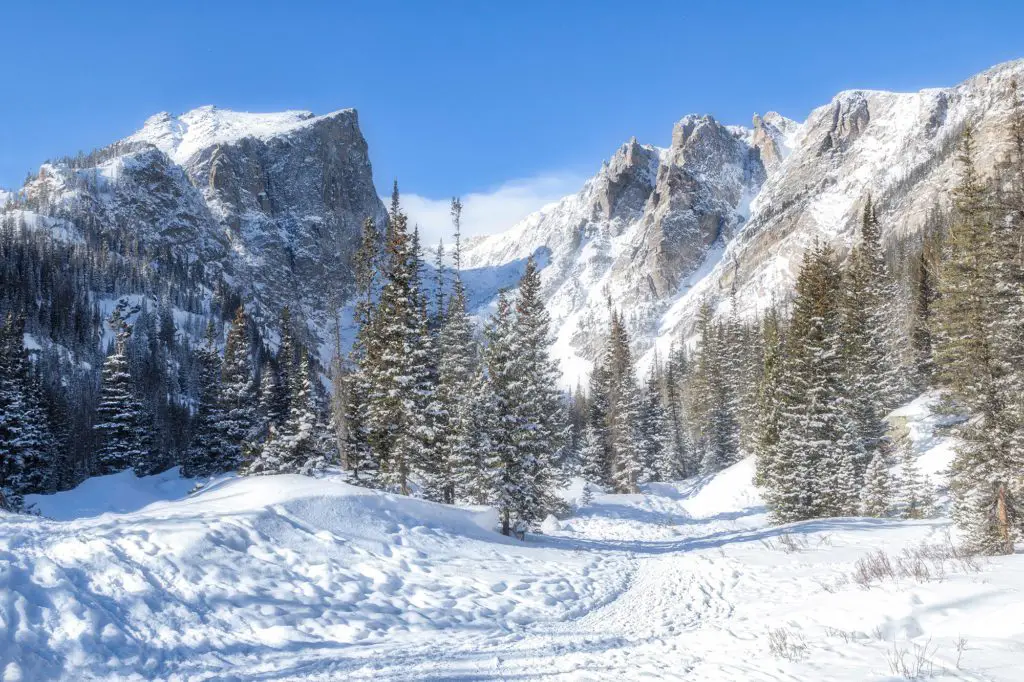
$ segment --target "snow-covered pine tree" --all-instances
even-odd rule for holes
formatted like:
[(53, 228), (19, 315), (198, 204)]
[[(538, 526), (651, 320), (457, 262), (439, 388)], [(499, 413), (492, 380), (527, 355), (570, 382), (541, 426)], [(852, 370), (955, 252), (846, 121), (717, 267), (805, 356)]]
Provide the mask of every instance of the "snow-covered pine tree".
[(644, 478), (641, 482), (673, 480), (678, 477), (678, 455), (674, 450), (671, 438), (668, 416), (663, 403), (662, 380), (656, 360), (648, 376), (642, 399), (640, 423), (639, 429), (642, 435), (642, 459), (644, 463)]
[(933, 255), (930, 241), (926, 241), (922, 247), (918, 257), (913, 282), (913, 313), (911, 327), (911, 345), (914, 363), (913, 387), (918, 391), (925, 391), (932, 383), (934, 368), (932, 334), (932, 307), (936, 298)]
[(880, 227), (869, 195), (863, 210), (859, 243), (854, 247), (845, 273), (843, 293), (843, 335), (846, 372), (845, 385), (852, 404), (852, 414), (863, 454), (854, 463), (858, 476), (862, 476), (888, 428), (884, 417), (898, 402), (902, 395), (899, 378), (896, 318), (893, 307), (897, 292), (885, 262), (882, 250)]
[(380, 235), (373, 218), (367, 218), (363, 225), (360, 246), (354, 258), (355, 278), (355, 321), (357, 329), (348, 358), (348, 370), (344, 378), (344, 416), (345, 426), (344, 441), (340, 444), (342, 467), (354, 472), (355, 480), (365, 485), (376, 486), (379, 464), (369, 443), (368, 420), (369, 398), (375, 369), (379, 368), (380, 344), (374, 328), (379, 319), (374, 316), (375, 305), (374, 298), (379, 277), (380, 247)]
[(295, 389), (294, 378), (297, 368), (296, 364), (297, 350), (293, 334), (291, 309), (285, 306), (280, 313), (279, 326), (280, 340), (276, 355), (277, 379), (275, 390), (273, 412), (282, 423), (288, 418), (292, 396)]
[(24, 494), (53, 492), (57, 481), (58, 456), (55, 437), (52, 431), (40, 384), (24, 345), (25, 318), (21, 315), (9, 315), (0, 330), (0, 488), (6, 488), (9, 501), (16, 502)]
[(217, 343), (217, 329), (212, 320), (208, 325), (203, 345), (195, 351), (198, 368), (198, 392), (199, 402), (193, 424), (193, 436), (182, 466), (182, 474), (189, 477), (206, 476), (228, 470), (236, 466), (239, 454), (238, 445), (230, 443), (225, 432), (226, 421), (223, 406), (221, 380), (222, 365)]
[(367, 398), (366, 429), (372, 458), (379, 466), (381, 484), (388, 489), (405, 494), (410, 492), (410, 475), (425, 463), (431, 433), (427, 410), (433, 399), (428, 381), (429, 363), (428, 350), (425, 344), (426, 329), (425, 310), (417, 287), (419, 266), (407, 227), (407, 218), (401, 209), (396, 182), (393, 192), (385, 240), (386, 260), (382, 273), (382, 286), (367, 354), (372, 358), (367, 380), (370, 392)]
[(861, 505), (861, 514), (865, 516), (880, 518), (888, 516), (893, 506), (893, 484), (890, 474), (890, 457), (886, 446), (883, 444), (875, 448), (874, 453), (865, 473), (863, 486), (860, 493)]
[(468, 390), (467, 400), (458, 405), (458, 419), (472, 425), (469, 429), (458, 428), (454, 433), (457, 441), (452, 448), (453, 460), (453, 475), (457, 501), (478, 505), (489, 504), (497, 506), (504, 498), (503, 482), (506, 475), (505, 458), (508, 454), (506, 448), (510, 438), (506, 430), (507, 425), (500, 418), (498, 401), (485, 365), (481, 362), (477, 367)]
[(102, 373), (101, 393), (94, 427), (100, 444), (95, 455), (94, 472), (99, 475), (114, 473), (129, 468), (140, 471), (145, 469), (150, 455), (150, 438), (151, 424), (141, 401), (135, 393), (133, 381), (129, 370), (128, 349), (132, 328), (126, 319), (129, 314), (127, 301), (121, 299), (109, 318), (108, 323), (115, 336), (113, 351), (105, 360)]
[[(431, 316), (429, 312), (429, 300), (423, 288), (423, 277), (425, 269), (418, 226), (415, 226), (410, 243), (410, 257), (409, 270), (412, 274), (410, 285), (416, 305), (414, 319), (416, 331), (407, 342), (413, 403), (416, 428), (410, 434), (414, 452), (412, 467), (424, 484), (423, 492), (433, 499), (439, 499), (444, 496), (435, 494), (438, 489), (451, 492), (452, 488), (451, 472), (447, 462), (441, 459), (435, 445), (435, 428), (440, 416), (440, 405), (437, 399), (439, 349), (437, 345), (438, 338), (431, 328)], [(433, 485), (440, 482), (440, 487)]]
[(580, 477), (589, 482), (603, 484), (605, 479), (605, 444), (604, 439), (597, 429), (590, 422), (584, 426), (581, 436), (579, 449), (580, 469)]
[(287, 417), (287, 413), (279, 412), (279, 387), (280, 381), (276, 369), (271, 361), (263, 361), (260, 371), (256, 419), (259, 432), (258, 436), (264, 435), (272, 425), (278, 429)]
[(466, 294), (460, 271), (460, 236), (461, 202), (453, 198), (451, 211), (455, 230), (453, 291), (449, 297), (440, 332), (437, 398), (439, 405), (436, 418), (435, 441), (441, 468), (447, 475), (447, 479), (440, 485), (442, 501), (449, 503), (472, 496), (459, 489), (460, 485), (476, 487), (471, 481), (474, 475), (480, 476), (479, 464), (472, 452), (474, 423), (473, 404), (473, 384), (477, 361), (477, 351), (471, 322), (466, 309)]
[(832, 248), (818, 244), (806, 254), (797, 280), (792, 316), (787, 331), (786, 357), (779, 381), (779, 438), (773, 458), (765, 495), (775, 519), (784, 522), (820, 517), (856, 514), (860, 484), (854, 463), (862, 454), (851, 413), (852, 408), (843, 388), (844, 367), (842, 351), (840, 302), (841, 290), (840, 272)]
[(751, 322), (742, 325), (741, 334), (741, 375), (736, 382), (739, 408), (738, 419), (740, 430), (739, 443), (741, 454), (749, 454), (755, 452), (758, 436), (759, 393), (764, 367), (764, 338), (761, 318), (757, 317)]
[(753, 448), (755, 456), (755, 484), (776, 491), (781, 485), (776, 478), (784, 472), (776, 472), (774, 467), (787, 463), (788, 452), (780, 459), (779, 447), (781, 423), (781, 381), (785, 358), (785, 344), (782, 331), (782, 323), (777, 308), (773, 305), (767, 312), (762, 323), (761, 335), (763, 340), (762, 370), (757, 392), (756, 424)]
[(709, 305), (705, 303), (701, 307), (698, 318), (697, 329), (700, 342), (695, 363), (696, 367), (691, 388), (692, 408), (699, 432), (700, 468), (705, 473), (714, 473), (736, 462), (739, 456), (739, 424), (737, 418), (737, 402), (731, 374), (735, 367), (730, 358), (730, 349), (726, 344), (727, 337), (724, 326), (716, 321)]
[(929, 478), (921, 472), (910, 439), (906, 438), (897, 447), (897, 459), (899, 466), (899, 473), (895, 483), (895, 501), (901, 517), (907, 519), (920, 519), (930, 517), (934, 512), (934, 490)]
[(640, 429), (641, 398), (637, 385), (627, 332), (617, 311), (612, 310), (608, 342), (604, 363), (608, 409), (606, 423), (610, 463), (611, 483), (619, 493), (638, 493), (638, 484), (644, 479), (643, 438)]
[(514, 397), (513, 410), (515, 429), (513, 440), (522, 473), (522, 484), (516, 510), (517, 521), (529, 527), (545, 517), (554, 504), (553, 489), (561, 478), (555, 464), (562, 461), (568, 442), (568, 428), (563, 397), (558, 385), (561, 377), (557, 364), (550, 356), (549, 349), (552, 341), (549, 316), (542, 298), (540, 273), (535, 261), (531, 256), (519, 283), (516, 299), (511, 348), (512, 372), (509, 383), (510, 395)]
[(944, 245), (935, 310), (936, 328), (934, 338), (937, 380), (952, 398), (972, 411), (976, 418), (961, 432), (962, 443), (950, 468), (954, 521), (968, 533), (968, 542), (978, 551), (991, 554), (1010, 554), (1021, 532), (1016, 503), (1022, 493), (1019, 472), (1023, 463), (1020, 408), (1020, 326), (1024, 317), (1020, 310), (1021, 262), (1014, 252), (1024, 236), (1024, 222), (1005, 215), (973, 164), (973, 133), (969, 127), (964, 134), (959, 160), (961, 178), (954, 192), (955, 215)]
[[(246, 440), (257, 438), (260, 430), (257, 418), (258, 399), (252, 365), (252, 351), (248, 327), (248, 320), (244, 307), (239, 305), (226, 339), (221, 379), (221, 404), (222, 420), (217, 429), (223, 436), (226, 452), (219, 466), (224, 470), (237, 467), (242, 461), (242, 445)], [(273, 403), (273, 410), (280, 409), (277, 397)]]
[(611, 413), (610, 396), (610, 374), (607, 368), (610, 363), (610, 344), (603, 351), (602, 357), (596, 362), (589, 378), (589, 390), (587, 426), (592, 433), (592, 437), (600, 447), (591, 447), (588, 454), (581, 457), (587, 480), (603, 486), (612, 486), (613, 456), (609, 431), (609, 422)]
[(486, 345), (484, 357), (487, 371), (486, 394), (489, 403), (486, 453), (487, 475), (490, 482), (490, 503), (498, 510), (502, 534), (510, 536), (518, 520), (517, 516), (526, 487), (531, 486), (518, 455), (516, 440), (518, 424), (513, 378), (517, 368), (513, 356), (514, 313), (511, 300), (506, 292), (501, 291), (495, 309), (485, 329)]
[(666, 411), (668, 416), (671, 447), (675, 457), (677, 471), (672, 478), (687, 478), (696, 474), (698, 470), (686, 415), (682, 390), (682, 385), (687, 373), (688, 362), (685, 345), (671, 348), (669, 353), (665, 376), (665, 395)]
[(294, 366), (293, 383), (295, 387), (289, 408), (289, 416), (281, 428), (271, 430), (266, 440), (253, 450), (250, 458), (241, 470), (244, 475), (259, 475), (292, 473), (310, 475), (322, 470), (329, 464), (329, 457), (324, 447), (326, 441), (323, 437), (324, 424), (318, 415), (311, 365), (308, 355), (304, 354)]

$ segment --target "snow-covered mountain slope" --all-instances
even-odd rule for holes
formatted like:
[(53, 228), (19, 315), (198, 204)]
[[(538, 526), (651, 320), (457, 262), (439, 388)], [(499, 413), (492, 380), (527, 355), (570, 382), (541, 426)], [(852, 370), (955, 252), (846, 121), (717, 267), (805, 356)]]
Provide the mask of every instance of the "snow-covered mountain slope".
[[(948, 520), (909, 521), (834, 518), (770, 528), (747, 460), (713, 477), (650, 486), (641, 495), (596, 495), (565, 520), (550, 519), (522, 544), (494, 533), (495, 516), (487, 509), (460, 509), (353, 487), (336, 480), (285, 476), (220, 480), (193, 497), (180, 497), (188, 482), (168, 476), (105, 481), (104, 494), (142, 504), (158, 497), (175, 498), (122, 514), (96, 513), (107, 507), (89, 482), (74, 491), (30, 499), (41, 511), (71, 519), (63, 522), (0, 513), (0, 675), (4, 680), (173, 679), (293, 680), (556, 679), (841, 680), (904, 679), (889, 668), (893, 656), (912, 667), (919, 657), (932, 680), (1018, 680), (1024, 633), (1019, 615), (1024, 597), (1024, 563), (1021, 556), (984, 560), (946, 558)], [(926, 398), (895, 414), (939, 487), (951, 442)], [(878, 551), (907, 562), (928, 542), (926, 565), (892, 579), (857, 581), (858, 562)], [(578, 504), (582, 485), (577, 481), (564, 495)]]
[(799, 125), (774, 113), (754, 117), (753, 128), (724, 127), (706, 117), (686, 117), (676, 125), (671, 147), (665, 151), (629, 142), (577, 194), (530, 216), (507, 232), (474, 242), (466, 262), (494, 266), (542, 249), (551, 253), (543, 274), (559, 330), (557, 350), (569, 379), (583, 371), (594, 356), (594, 328), (605, 319), (608, 298), (625, 313), (639, 353), (649, 352), (656, 343), (662, 353), (690, 331), (701, 303), (723, 304), (734, 290), (741, 314), (752, 315), (789, 294), (803, 251), (817, 239), (828, 241), (845, 254), (855, 237), (858, 215), (868, 193), (875, 197), (886, 240), (919, 232), (933, 206), (948, 206), (948, 190), (955, 181), (954, 151), (966, 123), (975, 127), (979, 168), (987, 172), (1009, 149), (1007, 122), (1012, 100), (1012, 80), (1024, 80), (1024, 60), (999, 65), (955, 87), (902, 93), (857, 90), (841, 93)]
[(114, 250), (134, 254), (141, 250), (169, 277), (199, 279), (208, 290), (192, 292), (197, 297), (210, 296), (221, 281), (244, 300), (259, 323), (272, 328), (281, 309), (289, 305), (295, 318), (307, 322), (311, 344), (331, 346), (337, 310), (348, 297), (352, 280), (351, 259), (365, 218), (383, 219), (384, 210), (373, 184), (368, 151), (354, 110), (347, 109), (316, 117), (309, 112), (253, 114), (203, 107), (175, 117), (165, 113), (151, 117), (140, 131), (102, 150), (86, 156), (49, 163), (20, 192), (19, 220), (77, 238), (109, 243)]

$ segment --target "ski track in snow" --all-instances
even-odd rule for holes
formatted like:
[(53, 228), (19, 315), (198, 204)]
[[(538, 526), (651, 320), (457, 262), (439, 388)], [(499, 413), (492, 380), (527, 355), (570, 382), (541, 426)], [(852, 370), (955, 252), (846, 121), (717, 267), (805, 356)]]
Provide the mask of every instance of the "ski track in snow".
[[(872, 519), (825, 519), (772, 528), (752, 481), (753, 463), (748, 459), (714, 476), (671, 484), (651, 484), (639, 495), (597, 495), (567, 520), (544, 522), (544, 531), (521, 543), (493, 533), (494, 513), (484, 509), (458, 509), (356, 488), (335, 480), (285, 476), (221, 480), (195, 496), (148, 504), (161, 495), (178, 498), (189, 484), (168, 474), (137, 480), (128, 472), (54, 496), (30, 499), (44, 513), (73, 520), (60, 522), (0, 513), (0, 681), (19, 680), (597, 680), (684, 679), (722, 681), (894, 680), (887, 659), (893, 650), (927, 647), (933, 680), (1016, 681), (1024, 661), (1024, 564), (1020, 556), (981, 561), (978, 573), (951, 568), (939, 579), (885, 581), (864, 589), (849, 580), (855, 561), (880, 548), (896, 557), (904, 547), (940, 540), (950, 525), (947, 519), (906, 522)], [(901, 410), (926, 470), (939, 485), (952, 447), (925, 398)], [(770, 651), (768, 631), (784, 629), (803, 648), (790, 659)], [(783, 551), (787, 534), (801, 545), (798, 551)], [(563, 493), (570, 500), (579, 498), (581, 481)], [(967, 638), (959, 667), (955, 641)]]

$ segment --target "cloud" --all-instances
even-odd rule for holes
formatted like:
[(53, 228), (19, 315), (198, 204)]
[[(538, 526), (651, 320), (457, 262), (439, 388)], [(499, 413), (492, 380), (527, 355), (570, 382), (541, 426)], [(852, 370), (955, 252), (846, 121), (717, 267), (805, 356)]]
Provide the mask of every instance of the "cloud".
[[(572, 173), (549, 173), (530, 178), (508, 181), (491, 191), (470, 193), (459, 198), (463, 204), (462, 223), (462, 235), (466, 237), (498, 233), (508, 229), (534, 211), (567, 195), (578, 192), (585, 179)], [(435, 245), (442, 237), (448, 245), (453, 240), (450, 212), (450, 198), (434, 199), (415, 194), (402, 194), (402, 206), (410, 218), (410, 223), (419, 225), (423, 244), (428, 247)], [(390, 198), (384, 198), (386, 205)]]

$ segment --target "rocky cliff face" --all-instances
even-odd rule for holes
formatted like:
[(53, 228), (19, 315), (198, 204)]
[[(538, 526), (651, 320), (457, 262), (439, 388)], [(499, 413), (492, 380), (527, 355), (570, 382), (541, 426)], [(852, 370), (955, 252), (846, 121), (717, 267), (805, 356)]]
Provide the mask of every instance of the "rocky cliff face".
[(530, 217), (506, 233), (474, 241), (463, 258), (470, 267), (495, 267), (536, 253), (545, 264), (543, 275), (557, 335), (556, 352), (569, 379), (585, 373), (596, 353), (611, 302), (623, 312), (640, 349), (648, 348), (658, 331), (658, 321), (678, 291), (685, 288), (698, 269), (745, 225), (749, 201), (758, 193), (768, 174), (758, 143), (780, 158), (785, 152), (780, 140), (791, 123), (775, 116), (782, 128), (764, 126), (757, 142), (752, 130), (724, 126), (708, 116), (687, 116), (674, 126), (671, 146), (665, 149), (639, 144), (635, 139), (622, 146), (580, 192)]
[(966, 124), (973, 126), (977, 143), (977, 162), (982, 171), (990, 169), (1008, 149), (1008, 122), (1014, 80), (1024, 81), (1024, 60), (1000, 65), (954, 87), (905, 94), (873, 91), (842, 92), (799, 124), (774, 113), (754, 117), (751, 128), (725, 127), (707, 117), (687, 116), (674, 127), (671, 147), (659, 150), (632, 142), (624, 146), (578, 194), (528, 218), (508, 232), (476, 242), (467, 257), (478, 266), (498, 264), (540, 249), (551, 254), (543, 273), (559, 328), (556, 350), (570, 379), (585, 373), (597, 349), (594, 344), (609, 299), (626, 314), (637, 352), (649, 358), (690, 334), (702, 301), (724, 308), (733, 291), (741, 315), (754, 315), (790, 293), (803, 252), (817, 239), (830, 242), (844, 255), (855, 239), (859, 213), (868, 194), (875, 199), (887, 240), (919, 232), (933, 206), (948, 203), (948, 191), (956, 182), (955, 149)]
[(247, 114), (205, 107), (175, 117), (165, 113), (151, 117), (138, 133), (89, 157), (46, 165), (22, 193), (48, 217), (42, 222), (65, 231), (70, 238), (96, 234), (116, 245), (149, 253), (157, 264), (182, 263), (203, 273), (203, 281), (211, 286), (220, 279), (232, 287), (263, 324), (272, 326), (282, 307), (290, 306), (297, 318), (307, 323), (310, 343), (330, 347), (337, 310), (347, 297), (352, 281), (350, 260), (364, 219), (370, 216), (382, 221), (385, 212), (374, 188), (368, 150), (353, 109), (317, 117), (305, 111), (276, 114)]
[(1012, 104), (1014, 80), (1024, 80), (1024, 60), (998, 66), (954, 87), (910, 93), (852, 91), (840, 93), (828, 104), (815, 110), (791, 137), (792, 152), (776, 167), (751, 205), (749, 222), (727, 246), (719, 263), (663, 317), (659, 342), (663, 346), (692, 327), (699, 301), (706, 300), (721, 304), (733, 289), (741, 314), (750, 316), (766, 308), (774, 297), (782, 300), (791, 290), (804, 251), (818, 239), (832, 244), (841, 255), (847, 253), (855, 241), (861, 209), (868, 194), (873, 198), (887, 242), (919, 232), (934, 207), (948, 208), (949, 191), (957, 182), (956, 149), (965, 126), (972, 126), (976, 143), (976, 162), (982, 172), (988, 172), (1009, 150), (1008, 123)]

